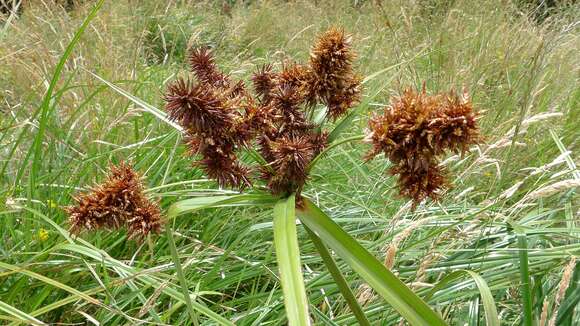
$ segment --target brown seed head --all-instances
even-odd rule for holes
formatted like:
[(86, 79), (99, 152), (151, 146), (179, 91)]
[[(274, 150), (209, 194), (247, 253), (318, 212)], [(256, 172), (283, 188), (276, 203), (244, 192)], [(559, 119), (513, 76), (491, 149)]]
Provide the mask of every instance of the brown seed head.
[(321, 36), (311, 52), (310, 65), (311, 69), (311, 73), (306, 80), (307, 98), (309, 105), (314, 105), (318, 102), (324, 103), (328, 108), (328, 116), (334, 120), (344, 115), (348, 110), (356, 105), (360, 102), (360, 87), (362, 79), (353, 70), (352, 63), (356, 56), (351, 48), (351, 38), (342, 31), (335, 28), (331, 28)]
[(190, 82), (180, 78), (175, 82), (169, 85), (164, 98), (166, 102), (166, 110), (171, 120), (177, 121), (185, 128), (195, 133), (206, 134), (215, 136), (230, 132), (233, 126), (235, 118), (235, 113), (232, 105), (236, 103), (234, 100), (225, 99), (214, 89), (203, 84), (194, 85)]
[(230, 83), (229, 77), (220, 71), (215, 63), (213, 55), (208, 47), (199, 47), (191, 50), (189, 56), (189, 61), (192, 72), (194, 73), (199, 82), (220, 88), (227, 88)]
[(260, 98), (262, 102), (268, 102), (270, 93), (276, 85), (276, 73), (272, 72), (272, 68), (273, 68), (271, 64), (266, 64), (259, 68), (257, 72), (256, 71), (252, 77), (252, 80), (255, 92)]
[[(75, 197), (77, 205), (65, 208), (69, 215), (69, 223), (71, 227), (71, 232), (77, 234), (82, 230), (92, 230), (104, 228), (109, 229), (117, 229), (125, 225), (129, 226), (129, 237), (134, 238), (146, 235), (150, 232), (159, 233), (161, 225), (161, 220), (159, 207), (144, 196), (142, 183), (139, 176), (128, 164), (122, 163), (116, 166), (111, 166), (107, 180), (103, 183), (94, 187), (90, 192)], [(139, 221), (139, 229), (133, 224)]]
[(477, 143), (480, 139), (476, 121), (477, 115), (474, 111), (466, 95), (459, 97), (452, 93), (431, 96), (427, 95), (424, 89), (419, 93), (407, 88), (401, 97), (395, 97), (382, 115), (374, 115), (369, 122), (369, 133), (366, 140), (373, 144), (372, 150), (367, 154), (366, 159), (370, 159), (383, 152), (395, 166), (391, 169), (391, 173), (400, 176), (399, 185), (401, 194), (410, 197), (416, 204), (426, 197), (437, 198), (437, 191), (445, 187), (446, 183), (442, 169), (438, 167), (438, 157), (448, 150), (455, 151), (466, 151), (470, 145)]
[(283, 136), (270, 144), (271, 152), (274, 160), (271, 163), (274, 174), (270, 176), (268, 186), (275, 194), (288, 193), (301, 190), (307, 178), (307, 166), (314, 157), (316, 148), (312, 141), (312, 137), (307, 134), (302, 136)]

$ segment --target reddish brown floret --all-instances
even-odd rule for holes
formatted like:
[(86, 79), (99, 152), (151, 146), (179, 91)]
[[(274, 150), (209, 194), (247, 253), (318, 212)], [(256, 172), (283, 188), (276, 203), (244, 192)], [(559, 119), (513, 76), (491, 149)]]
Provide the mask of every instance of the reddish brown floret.
[[(158, 206), (145, 197), (142, 184), (139, 176), (128, 164), (122, 163), (117, 166), (112, 166), (107, 180), (103, 183), (94, 187), (90, 192), (75, 197), (76, 205), (65, 208), (69, 215), (69, 223), (71, 227), (71, 232), (77, 234), (82, 230), (109, 229), (117, 229), (128, 224), (129, 238), (145, 236), (150, 232), (158, 233), (161, 226), (160, 210)], [(138, 221), (140, 227), (138, 228), (133, 224)]]
[(203, 157), (197, 164), (200, 165), (209, 178), (216, 180), (221, 187), (230, 187), (238, 189), (242, 189), (252, 185), (248, 177), (249, 173), (249, 170), (241, 165), (238, 161), (234, 151), (234, 145), (226, 142), (221, 144), (217, 144), (210, 146), (206, 146), (200, 150)]
[(199, 47), (191, 50), (189, 57), (189, 61), (192, 71), (198, 80), (202, 83), (208, 84), (214, 87), (223, 88), (227, 88), (230, 83), (229, 77), (221, 72), (218, 68), (213, 57), (213, 55), (208, 47)]
[(332, 28), (321, 36), (311, 52), (310, 64), (311, 72), (306, 82), (308, 91), (307, 99), (309, 104), (313, 105), (320, 101), (328, 107), (328, 116), (334, 120), (344, 115), (348, 110), (356, 105), (360, 102), (360, 89), (361, 79), (353, 70), (352, 63), (356, 56), (351, 48), (351, 44), (350, 37), (340, 30)]
[(269, 180), (268, 187), (276, 194), (288, 194), (292, 192), (301, 190), (307, 178), (307, 173), (306, 168), (315, 155), (315, 148), (311, 138), (307, 136), (297, 137), (292, 137), (284, 136), (270, 143), (271, 152), (274, 159), (270, 164), (274, 173)]
[(272, 68), (273, 68), (271, 64), (266, 64), (259, 68), (257, 72), (256, 71), (252, 77), (252, 80), (255, 92), (260, 98), (264, 102), (268, 102), (270, 98), (270, 93), (276, 85), (276, 73), (272, 72)]
[(180, 78), (175, 82), (169, 85), (164, 98), (166, 102), (166, 110), (171, 120), (178, 121), (184, 128), (196, 133), (201, 133), (209, 135), (219, 135), (232, 129), (235, 118), (235, 113), (231, 107), (232, 103), (221, 97), (217, 91), (212, 88), (202, 84), (193, 85), (191, 82)]
[(400, 164), (396, 165), (389, 170), (389, 174), (396, 175), (399, 177), (397, 181), (400, 195), (412, 199), (414, 205), (416, 205), (428, 197), (436, 201), (440, 196), (440, 192), (448, 186), (448, 183), (443, 169), (433, 163), (424, 167), (417, 169), (406, 164)]
[(421, 93), (406, 89), (402, 96), (394, 98), (386, 109), (383, 115), (374, 115), (369, 122), (369, 133), (366, 139), (373, 144), (373, 148), (367, 155), (367, 160), (383, 152), (395, 166), (390, 173), (400, 175), (399, 185), (401, 189), (401, 193), (413, 199), (416, 204), (427, 196), (437, 198), (436, 192), (445, 185), (445, 179), (441, 170), (438, 166), (438, 157), (448, 150), (457, 152), (464, 151), (480, 140), (476, 121), (477, 115), (474, 111), (466, 95), (460, 98), (452, 93), (428, 96), (424, 89)]
[(251, 155), (260, 162), (266, 161), (267, 167), (262, 166), (263, 177), (273, 193), (280, 194), (301, 190), (307, 178), (307, 167), (310, 161), (323, 150), (327, 142), (327, 134), (309, 119), (317, 110), (314, 105), (320, 103), (327, 105), (327, 118), (334, 119), (340, 117), (360, 101), (360, 88), (361, 78), (352, 70), (352, 62), (355, 56), (351, 49), (350, 38), (341, 31), (333, 29), (322, 35), (312, 52), (312, 57), (309, 65), (285, 62), (280, 72), (273, 72), (273, 65), (263, 65), (252, 77), (253, 88), (258, 97), (254, 98), (241, 81), (233, 82), (232, 78), (219, 70), (211, 53), (207, 48), (196, 48), (190, 54), (189, 61), (198, 83), (194, 84), (181, 79), (170, 85), (165, 96), (166, 108), (170, 118), (179, 122), (185, 131), (190, 153), (202, 157), (198, 164), (210, 178), (214, 179), (223, 187), (243, 188), (250, 185), (249, 170), (238, 161), (237, 150), (249, 147), (256, 143), (262, 158)]

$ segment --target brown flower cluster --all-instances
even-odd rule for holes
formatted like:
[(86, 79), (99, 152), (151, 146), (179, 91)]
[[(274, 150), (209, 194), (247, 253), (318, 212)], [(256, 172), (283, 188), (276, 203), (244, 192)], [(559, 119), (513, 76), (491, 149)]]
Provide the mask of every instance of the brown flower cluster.
[(251, 140), (256, 129), (264, 118), (251, 97), (247, 93), (242, 82), (233, 83), (229, 76), (218, 70), (211, 53), (206, 47), (191, 51), (189, 58), (189, 63), (197, 81), (195, 84), (189, 80), (179, 79), (169, 86), (165, 95), (166, 107), (170, 119), (177, 121), (186, 129), (186, 136), (192, 154), (201, 154), (203, 159), (197, 162), (210, 178), (216, 179), (221, 187), (229, 186), (237, 188), (242, 188), (250, 185), (248, 174), (249, 170), (240, 163), (235, 152), (239, 146), (244, 145)]
[(422, 92), (416, 92), (410, 89), (405, 90), (402, 96), (393, 98), (390, 104), (385, 110), (384, 114), (373, 116), (369, 122), (369, 133), (366, 141), (373, 143), (373, 148), (367, 155), (367, 159), (371, 159), (380, 153), (384, 153), (394, 165), (390, 170), (391, 174), (399, 176), (398, 183), (401, 195), (411, 198), (416, 205), (427, 197), (438, 199), (438, 191), (448, 186), (445, 170), (439, 166), (439, 157), (448, 150), (458, 153), (467, 151), (470, 145), (478, 143), (480, 139), (477, 123), (477, 115), (474, 111), (470, 99), (466, 93), (459, 96), (452, 91), (448, 93), (428, 96), (423, 86)]
[(142, 238), (151, 233), (159, 233), (162, 224), (159, 206), (145, 197), (140, 177), (128, 164), (122, 163), (116, 166), (111, 166), (107, 180), (103, 183), (94, 187), (90, 192), (82, 194), (74, 198), (77, 204), (66, 208), (69, 215), (69, 223), (71, 227), (71, 232), (77, 234), (84, 229), (91, 230), (104, 228), (109, 229), (116, 229), (127, 226), (129, 238)]
[(355, 56), (351, 48), (350, 37), (338, 29), (331, 29), (322, 35), (312, 50), (310, 61), (307, 65), (285, 62), (279, 72), (270, 64), (262, 66), (252, 77), (254, 94), (241, 82), (233, 83), (231, 76), (220, 72), (211, 53), (207, 48), (194, 49), (190, 54), (189, 63), (195, 76), (196, 83), (180, 78), (169, 86), (165, 95), (166, 109), (171, 119), (179, 122), (185, 128), (191, 152), (201, 154), (202, 158), (198, 163), (210, 178), (217, 180), (220, 186), (242, 188), (251, 184), (251, 170), (240, 163), (235, 152), (242, 148), (250, 148), (255, 144), (266, 163), (258, 169), (273, 194), (286, 194), (300, 191), (308, 178), (307, 168), (311, 160), (323, 150), (327, 142), (327, 133), (309, 119), (319, 103), (327, 106), (327, 117), (334, 120), (343, 115), (360, 101), (360, 77), (355, 74), (352, 65)]

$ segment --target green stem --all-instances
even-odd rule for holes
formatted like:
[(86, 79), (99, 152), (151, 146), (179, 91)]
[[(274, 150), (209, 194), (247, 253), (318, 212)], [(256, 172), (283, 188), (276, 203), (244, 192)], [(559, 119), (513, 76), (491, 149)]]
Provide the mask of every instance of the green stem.
[(199, 325), (197, 318), (189, 292), (187, 282), (184, 275), (178, 254), (174, 240), (171, 225), (170, 227), (169, 223), (165, 226), (166, 230), (168, 241), (175, 267), (177, 275), (181, 285), (182, 292), (184, 296), (192, 322), (195, 326)]
[(361, 307), (357, 301), (348, 284), (330, 253), (319, 237), (304, 224), (304, 227), (320, 255), (329, 272), (336, 283), (340, 291), (360, 325), (365, 326), (370, 326), (370, 323), (366, 317)]
[(528, 249), (527, 238), (525, 234), (518, 234), (517, 238), (519, 250), (520, 275), (522, 290), (521, 288), (522, 294), (524, 313), (524, 326), (533, 326), (532, 305), (532, 300), (530, 286), (530, 279), (528, 261)]

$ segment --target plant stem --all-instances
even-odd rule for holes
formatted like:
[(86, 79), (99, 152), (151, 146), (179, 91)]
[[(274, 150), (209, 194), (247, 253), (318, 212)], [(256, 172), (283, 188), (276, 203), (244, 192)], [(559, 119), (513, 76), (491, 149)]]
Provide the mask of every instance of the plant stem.
[(324, 263), (337, 285), (340, 291), (360, 325), (365, 326), (370, 326), (370, 323), (366, 317), (362, 308), (357, 301), (348, 284), (335, 262), (330, 253), (319, 237), (311, 230), (307, 226), (303, 224), (304, 227), (320, 255)]
[(182, 268), (177, 251), (173, 236), (172, 229), (168, 222), (166, 226), (166, 231), (169, 245), (174, 263), (177, 275), (181, 285), (182, 291), (192, 322), (195, 326), (199, 325), (195, 311), (192, 303), (187, 284)]
[(519, 251), (520, 275), (522, 290), (521, 288), (522, 294), (524, 313), (524, 325), (529, 326), (533, 326), (532, 307), (532, 300), (530, 286), (530, 279), (528, 263), (528, 248), (527, 239), (525, 234), (518, 234), (517, 236)]

